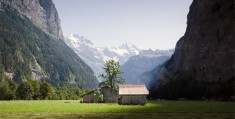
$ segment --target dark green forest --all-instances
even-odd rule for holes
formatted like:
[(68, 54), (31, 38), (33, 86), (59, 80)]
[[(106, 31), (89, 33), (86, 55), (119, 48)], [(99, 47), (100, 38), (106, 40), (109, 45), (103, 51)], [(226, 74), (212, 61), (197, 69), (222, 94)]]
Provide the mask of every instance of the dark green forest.
[(4, 8), (0, 9), (0, 79), (4, 80), (7, 78), (4, 72), (13, 73), (13, 79), (18, 85), (28, 80), (33, 80), (32, 71), (35, 70), (42, 76), (40, 82), (49, 82), (52, 86), (57, 88), (66, 85), (70, 87), (78, 87), (82, 89), (90, 89), (98, 87), (98, 82), (91, 68), (74, 53), (62, 40), (63, 39), (58, 39), (47, 33), (46, 33), (36, 26), (26, 17), (22, 15), (15, 10), (10, 7), (9, 5)]
[(82, 90), (79, 88), (70, 88), (65, 85), (59, 88), (53, 88), (50, 83), (45, 82), (41, 83), (36, 80), (31, 80), (25, 81), (19, 85), (14, 81), (4, 80), (3, 79), (0, 83), (0, 100), (75, 100), (80, 99), (81, 95), (85, 94), (86, 93), (90, 91), (88, 90)]

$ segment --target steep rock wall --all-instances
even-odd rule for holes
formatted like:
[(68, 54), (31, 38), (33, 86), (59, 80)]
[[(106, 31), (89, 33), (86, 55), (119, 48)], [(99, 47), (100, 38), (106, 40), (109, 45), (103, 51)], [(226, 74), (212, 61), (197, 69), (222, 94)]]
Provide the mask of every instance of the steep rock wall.
[(42, 29), (46, 32), (58, 38), (62, 39), (63, 37), (63, 35), (60, 24), (60, 20), (56, 9), (54, 3), (53, 4), (52, 0), (0, 0), (0, 8), (9, 5), (12, 7), (13, 7), (22, 14), (26, 16), (37, 26)]
[(234, 0), (194, 0), (190, 8), (190, 11), (188, 15), (187, 27), (186, 31), (184, 35), (177, 43), (174, 54), (163, 69), (162, 69), (157, 77), (157, 85), (164, 84), (170, 80), (173, 80), (187, 72), (191, 72), (196, 78), (194, 79), (208, 82), (212, 82), (223, 81), (234, 80), (235, 70), (235, 50), (234, 27), (235, 20), (234, 9)]

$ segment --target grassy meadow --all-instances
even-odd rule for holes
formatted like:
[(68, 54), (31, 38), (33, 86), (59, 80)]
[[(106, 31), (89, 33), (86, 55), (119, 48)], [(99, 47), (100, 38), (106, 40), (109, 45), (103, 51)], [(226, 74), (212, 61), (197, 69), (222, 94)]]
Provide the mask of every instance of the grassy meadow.
[(127, 118), (142, 118), (146, 119), (150, 118), (155, 119), (153, 118), (170, 119), (180, 119), (184, 118), (197, 119), (206, 119), (210, 118), (217, 119), (234, 119), (235, 115), (235, 102), (216, 102), (194, 101), (149, 101), (145, 106), (137, 105), (119, 105), (115, 103), (100, 103), (94, 104), (80, 103), (79, 100), (46, 100), (42, 101), (42, 100), (35, 101), (29, 100), (31, 101), (0, 101), (0, 118), (62, 118), (77, 118), (81, 119), (94, 118), (101, 118), (105, 117), (106, 119), (123, 118), (123, 119)]

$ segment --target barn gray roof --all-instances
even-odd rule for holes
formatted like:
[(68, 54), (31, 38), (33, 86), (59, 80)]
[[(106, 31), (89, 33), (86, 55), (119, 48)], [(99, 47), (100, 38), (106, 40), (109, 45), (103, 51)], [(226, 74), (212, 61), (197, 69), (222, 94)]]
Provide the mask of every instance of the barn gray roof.
[(119, 95), (148, 95), (149, 93), (149, 92), (146, 87), (145, 85), (119, 85)]

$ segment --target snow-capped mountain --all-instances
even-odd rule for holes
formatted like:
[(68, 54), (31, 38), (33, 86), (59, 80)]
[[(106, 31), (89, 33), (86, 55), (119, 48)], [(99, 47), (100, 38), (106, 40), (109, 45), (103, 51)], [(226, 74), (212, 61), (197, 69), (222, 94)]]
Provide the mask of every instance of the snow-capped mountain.
[(70, 47), (91, 67), (97, 76), (103, 72), (102, 68), (106, 60), (111, 59), (115, 59), (119, 61), (121, 65), (122, 64), (124, 63), (132, 56), (138, 55), (141, 50), (134, 45), (125, 43), (119, 47), (97, 47), (89, 40), (81, 36), (74, 34), (70, 35), (64, 35), (65, 39), (64, 40), (66, 44)]

